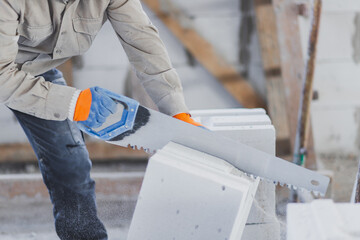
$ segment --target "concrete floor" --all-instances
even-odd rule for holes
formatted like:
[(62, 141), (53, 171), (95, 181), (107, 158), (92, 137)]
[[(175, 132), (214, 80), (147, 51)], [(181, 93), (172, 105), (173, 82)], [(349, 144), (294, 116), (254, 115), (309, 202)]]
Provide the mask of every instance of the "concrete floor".
[[(12, 234), (4, 233), (0, 233), (0, 238), (3, 240), (50, 240), (59, 239), (54, 231), (50, 231), (52, 232), (38, 232), (20, 233)], [(109, 239), (110, 240), (126, 240), (126, 237), (128, 229), (126, 228), (124, 229), (108, 229)]]
[(333, 199), (334, 202), (350, 202), (353, 189), (358, 169), (359, 159), (358, 157), (350, 155), (332, 154), (323, 154), (318, 157), (317, 161), (320, 171), (325, 171), (329, 172), (332, 176), (332, 181), (327, 194), (327, 197)]
[[(59, 239), (55, 233), (54, 222), (52, 214), (52, 206), (50, 201), (40, 200), (16, 199), (13, 201), (0, 201), (0, 240), (46, 240)], [(104, 223), (108, 231), (109, 240), (126, 240), (128, 230), (136, 202), (133, 200), (128, 200), (128, 201), (117, 199), (112, 200), (102, 200), (98, 201), (98, 205), (99, 217)]]
[[(31, 198), (23, 195), (19, 195), (10, 199), (0, 195), (0, 240), (54, 240), (59, 239), (55, 233), (54, 220), (52, 210), (52, 205), (49, 198), (39, 194), (35, 197)], [(114, 194), (109, 195), (97, 194), (98, 215), (105, 225), (108, 231), (109, 240), (126, 240), (127, 234), (136, 204), (137, 196)], [(92, 173), (110, 173), (115, 171), (120, 173), (145, 171), (146, 166), (146, 162), (129, 163), (117, 162), (104, 164), (94, 164)], [(38, 167), (34, 164), (29, 164), (25, 166), (2, 166), (0, 174), (19, 173), (39, 173)], [(127, 184), (125, 181), (121, 184)]]

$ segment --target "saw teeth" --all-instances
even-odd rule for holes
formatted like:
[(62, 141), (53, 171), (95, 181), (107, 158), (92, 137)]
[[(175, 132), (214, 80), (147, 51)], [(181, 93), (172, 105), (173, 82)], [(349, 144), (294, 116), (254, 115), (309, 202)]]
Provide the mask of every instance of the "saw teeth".
[[(260, 177), (261, 182), (262, 181), (266, 181), (268, 183), (272, 183), (279, 186), (283, 187), (287, 186), (286, 187), (292, 190), (300, 191), (304, 192), (305, 191), (310, 191), (304, 188), (295, 186), (291, 184), (286, 184), (288, 183), (274, 181), (269, 179)], [(312, 191), (309, 192), (313, 192), (315, 194), (319, 195), (324, 196), (324, 195), (318, 192)], [(251, 174), (247, 174), (245, 175), (250, 175), (254, 177), (255, 176)]]
[[(261, 181), (266, 181), (267, 183), (271, 183), (275, 185), (278, 185), (282, 187), (286, 186), (287, 188), (298, 191), (304, 192), (305, 190), (308, 191), (309, 191), (309, 190), (289, 184), (272, 180), (265, 178), (263, 178), (259, 176), (255, 176), (255, 175), (250, 173), (244, 172), (245, 175), (250, 178), (255, 179), (260, 178)], [(128, 148), (129, 147), (136, 150), (142, 150), (150, 155), (152, 155), (156, 153), (156, 150), (142, 147), (144, 146), (138, 147), (140, 146), (128, 144)], [(310, 191), (311, 192), (317, 197), (324, 197), (325, 195), (317, 191)]]
[(157, 151), (155, 150), (151, 150), (153, 149), (146, 148), (142, 146), (132, 145), (129, 144), (128, 147), (130, 147), (135, 150), (141, 150), (149, 154), (153, 154)]
[(292, 190), (304, 192), (310, 192), (314, 194), (314, 196), (319, 197), (323, 197), (326, 195), (317, 191), (309, 190), (308, 190), (304, 188), (295, 186), (295, 185), (283, 183), (284, 182), (279, 182), (260, 177), (260, 180), (265, 181), (268, 183), (274, 183), (272, 184), (278, 185), (282, 187), (286, 187)]

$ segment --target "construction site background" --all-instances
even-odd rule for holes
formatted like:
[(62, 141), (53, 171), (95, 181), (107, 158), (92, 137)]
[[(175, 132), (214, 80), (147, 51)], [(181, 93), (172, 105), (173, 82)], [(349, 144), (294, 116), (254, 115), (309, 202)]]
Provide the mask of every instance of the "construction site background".
[[(360, 84), (360, 3), (356, 0), (324, 0), (322, 10), (314, 80), (314, 96), (311, 111), (312, 135), (316, 161), (311, 162), (311, 167), (331, 177), (332, 181), (327, 196), (337, 202), (349, 202), (351, 197), (358, 167), (360, 148), (360, 100), (359, 96)], [(219, 58), (223, 60), (249, 82), (259, 97), (267, 103), (274, 93), (269, 93), (269, 85), (261, 39), (260, 27), (256, 25), (261, 17), (256, 7), (256, 1), (248, 0), (165, 0), (160, 2), (167, 13), (179, 21), (184, 28), (193, 30), (210, 44)], [(53, 223), (51, 205), (41, 179), (35, 157), (21, 128), (12, 114), (5, 106), (0, 106), (0, 123), (3, 127), (0, 136), (0, 239), (56, 239)], [(94, 162), (93, 176), (97, 181), (100, 216), (106, 223), (112, 239), (124, 239), (119, 237), (125, 234), (130, 223), (146, 165), (148, 156), (142, 152), (110, 146), (91, 138), (87, 139), (90, 153)], [(74, 58), (61, 67), (69, 84), (80, 89), (96, 86), (100, 86), (138, 99), (145, 105), (153, 106), (148, 98), (144, 98), (143, 91), (132, 71), (126, 56), (110, 24), (106, 22), (89, 51), (83, 56)], [(144, 4), (144, 9), (157, 29), (168, 50), (172, 62), (182, 80), (186, 102), (191, 110), (204, 109), (236, 108), (244, 106), (229, 93), (223, 83), (212, 72), (181, 39), (177, 38), (161, 19)], [(289, 76), (296, 80), (297, 84), (302, 80), (304, 62), (306, 58), (310, 24), (311, 5), (305, 0), (297, 1), (273, 0), (271, 6), (277, 18), (271, 19), (276, 23), (275, 34), (278, 40), (280, 61), (277, 66), (281, 69), (282, 79), (290, 81)], [(284, 104), (300, 100), (292, 99), (291, 86), (284, 84)], [(278, 189), (278, 202), (284, 204), (288, 193), (286, 189)], [(288, 108), (287, 116), (297, 115), (297, 109)], [(280, 156), (291, 160), (291, 152), (286, 152)], [(15, 191), (9, 189), (15, 182), (19, 188)], [(291, 143), (285, 144), (291, 151)]]

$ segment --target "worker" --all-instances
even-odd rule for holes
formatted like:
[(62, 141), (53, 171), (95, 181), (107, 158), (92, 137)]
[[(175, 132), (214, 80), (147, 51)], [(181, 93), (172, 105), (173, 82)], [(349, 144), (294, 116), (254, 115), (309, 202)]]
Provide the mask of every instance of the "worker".
[(128, 57), (131, 64), (142, 84), (161, 112), (198, 126), (191, 118), (186, 107), (179, 77), (169, 61), (169, 57), (156, 29), (143, 10), (139, 0), (0, 0), (0, 101), (13, 111), (26, 134), (37, 156), (44, 182), (48, 189), (53, 205), (56, 231), (61, 240), (107, 240), (107, 232), (102, 222), (98, 219), (94, 191), (95, 183), (90, 177), (91, 162), (81, 133), (74, 122), (83, 120), (88, 126), (99, 127), (115, 109), (115, 103), (105, 95), (103, 89), (94, 87), (81, 91), (66, 85), (62, 73), (55, 68), (74, 55), (80, 55), (88, 50), (105, 21), (109, 20)]

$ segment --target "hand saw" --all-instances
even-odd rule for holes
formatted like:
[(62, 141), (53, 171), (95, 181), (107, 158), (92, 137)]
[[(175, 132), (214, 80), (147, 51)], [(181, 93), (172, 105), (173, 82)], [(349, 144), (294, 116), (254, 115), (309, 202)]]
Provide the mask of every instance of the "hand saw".
[(286, 185), (290, 188), (297, 189), (305, 189), (321, 195), (325, 195), (329, 182), (329, 178), (312, 171), (299, 166), (226, 137), (216, 133), (184, 122), (161, 113), (147, 108), (140, 105), (136, 100), (105, 90), (105, 93), (117, 103), (118, 108), (116, 113), (107, 118), (106, 122), (99, 128), (95, 129), (90, 128), (78, 122), (79, 128), (84, 132), (90, 135), (113, 144), (125, 147), (132, 146), (150, 152), (160, 149), (171, 141), (202, 152), (215, 156), (228, 162), (235, 167), (253, 177), (259, 177), (275, 184)]

